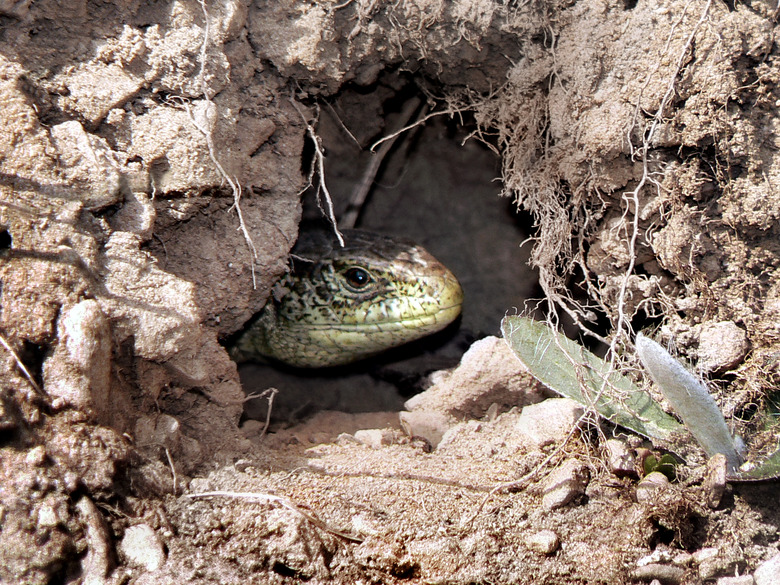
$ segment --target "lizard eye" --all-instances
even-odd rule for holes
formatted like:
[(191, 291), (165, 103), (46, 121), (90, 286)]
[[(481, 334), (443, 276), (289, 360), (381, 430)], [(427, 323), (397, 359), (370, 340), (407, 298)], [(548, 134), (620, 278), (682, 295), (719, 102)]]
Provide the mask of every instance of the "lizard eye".
[(365, 287), (370, 283), (372, 279), (369, 273), (364, 269), (357, 267), (351, 267), (345, 271), (344, 275), (348, 284), (356, 289), (361, 289)]

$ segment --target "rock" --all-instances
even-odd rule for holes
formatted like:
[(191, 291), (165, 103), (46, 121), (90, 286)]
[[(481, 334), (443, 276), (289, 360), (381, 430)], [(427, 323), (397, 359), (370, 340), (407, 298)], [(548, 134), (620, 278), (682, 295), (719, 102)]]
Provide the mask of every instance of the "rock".
[(716, 585), (754, 585), (755, 582), (753, 576), (749, 575), (741, 575), (743, 576), (725, 577), (721, 577), (716, 580)]
[(730, 571), (733, 563), (722, 559), (718, 548), (714, 547), (709, 547), (698, 550), (693, 553), (693, 561), (699, 565), (698, 570), (700, 578), (704, 580), (714, 579), (716, 577)]
[(432, 411), (421, 411), (403, 412), (399, 414), (401, 425), (405, 433), (411, 437), (422, 437), (430, 442), (431, 446), (435, 448), (441, 441), (447, 430), (457, 422), (443, 413)]
[(142, 567), (148, 571), (156, 571), (165, 563), (165, 552), (163, 546), (153, 528), (145, 523), (127, 528), (119, 546), (119, 551), (129, 563)]
[(753, 576), (756, 585), (780, 585), (780, 552), (770, 559), (760, 564), (755, 571)]
[(33, 0), (3, 0), (0, 4), (0, 14), (13, 17), (20, 19), (25, 19), (29, 12), (29, 7), (32, 1)]
[(689, 566), (692, 561), (692, 555), (685, 551), (679, 551), (672, 559), (672, 563), (678, 566)]
[(606, 458), (606, 463), (611, 473), (619, 477), (637, 476), (636, 463), (636, 459), (628, 446), (622, 441), (615, 439), (610, 439), (605, 442), (604, 447)]
[(51, 127), (51, 136), (70, 184), (74, 186), (73, 194), (79, 196), (88, 210), (99, 209), (119, 203), (122, 199), (121, 190), (121, 176), (118, 169), (125, 162), (109, 146), (106, 140), (98, 136), (87, 133), (78, 121), (71, 120)]
[(642, 479), (637, 487), (636, 494), (637, 501), (641, 503), (650, 502), (656, 499), (659, 490), (666, 489), (670, 484), (669, 479), (663, 473), (655, 471), (649, 474)]
[(540, 554), (547, 555), (551, 554), (557, 550), (560, 544), (559, 536), (553, 530), (543, 530), (527, 537), (525, 541), (527, 547), (531, 550)]
[(82, 578), (81, 583), (85, 585), (104, 585), (111, 565), (111, 549), (108, 529), (102, 516), (95, 505), (87, 496), (83, 496), (76, 504), (76, 509), (83, 524), (87, 547), (87, 553), (81, 561)]
[(38, 445), (38, 446), (31, 448), (27, 453), (25, 457), (26, 463), (30, 466), (42, 466), (46, 461), (47, 456), (45, 447), (42, 445)]
[(736, 367), (744, 358), (750, 347), (746, 332), (731, 321), (725, 321), (714, 323), (709, 323), (702, 326), (699, 338), (699, 367), (706, 372), (720, 373)]
[[(131, 339), (133, 355), (162, 364), (177, 356), (182, 361), (190, 358), (195, 362), (202, 351), (202, 330), (199, 326), (201, 316), (196, 301), (195, 284), (173, 276), (162, 270), (152, 256), (140, 249), (143, 240), (137, 235), (129, 232), (118, 231), (111, 234), (105, 245), (105, 286), (113, 294), (99, 299), (103, 311), (111, 317), (117, 344)], [(155, 291), (154, 297), (149, 297), (148, 290)]]
[(551, 510), (563, 507), (585, 492), (590, 476), (587, 466), (575, 459), (568, 459), (545, 479), (542, 489), (543, 494), (542, 503), (545, 509)]
[(703, 581), (711, 580), (726, 573), (733, 572), (733, 562), (724, 562), (718, 558), (712, 558), (704, 561), (699, 565), (698, 570), (699, 576)]
[(664, 585), (676, 585), (682, 582), (685, 572), (683, 568), (660, 564), (649, 564), (635, 569), (630, 573), (630, 577), (635, 580), (648, 581), (657, 580)]
[(363, 430), (359, 430), (354, 433), (354, 438), (360, 443), (368, 446), (372, 448), (377, 449), (384, 446), (393, 444), (394, 437), (392, 429), (365, 429)]
[(563, 441), (578, 422), (584, 411), (583, 407), (574, 401), (567, 398), (552, 398), (537, 404), (526, 406), (517, 421), (516, 430), (521, 441), (530, 449), (538, 449), (546, 445)]
[(541, 386), (518, 360), (504, 340), (493, 336), (476, 341), (463, 356), (459, 365), (451, 371), (440, 371), (432, 375), (433, 385), (426, 391), (408, 400), (405, 404), (406, 409), (412, 411), (425, 410), (445, 413), (459, 420), (470, 419), (481, 419), (494, 403), (499, 411), (505, 411), (513, 407), (540, 402), (545, 396)]
[(703, 487), (707, 504), (710, 508), (715, 509), (719, 506), (727, 486), (727, 460), (725, 455), (718, 453), (708, 460), (707, 467), (707, 472), (703, 483)]
[(44, 385), (48, 394), (63, 405), (68, 405), (86, 412), (92, 412), (98, 415), (107, 415), (110, 410), (112, 338), (109, 323), (96, 300), (86, 299), (63, 311), (58, 323), (58, 343), (52, 355), (44, 361)]
[(120, 107), (128, 101), (138, 91), (145, 81), (143, 76), (131, 75), (127, 68), (117, 63), (103, 63), (93, 62), (81, 64), (75, 71), (64, 72), (63, 81), (67, 88), (67, 95), (57, 96), (60, 107), (76, 116), (84, 117), (91, 125), (98, 124), (108, 113), (113, 107)]
[(700, 549), (694, 552), (692, 556), (695, 563), (701, 563), (709, 559), (716, 558), (718, 555), (718, 548), (714, 547), (708, 547), (706, 548)]

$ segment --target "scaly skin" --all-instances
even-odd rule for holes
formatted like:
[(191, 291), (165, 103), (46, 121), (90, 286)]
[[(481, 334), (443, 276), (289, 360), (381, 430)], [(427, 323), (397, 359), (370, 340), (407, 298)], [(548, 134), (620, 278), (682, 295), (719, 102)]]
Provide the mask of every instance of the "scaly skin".
[(332, 233), (316, 232), (302, 236), (292, 253), (293, 268), (275, 287), (272, 295), (259, 317), (239, 338), (233, 355), (246, 359), (261, 356), (297, 367), (321, 367), (347, 364), (439, 331), (457, 318), (461, 311), (463, 292), (455, 276), (424, 249), (408, 241), (356, 230), (345, 230), (344, 235), (346, 246), (341, 248)]

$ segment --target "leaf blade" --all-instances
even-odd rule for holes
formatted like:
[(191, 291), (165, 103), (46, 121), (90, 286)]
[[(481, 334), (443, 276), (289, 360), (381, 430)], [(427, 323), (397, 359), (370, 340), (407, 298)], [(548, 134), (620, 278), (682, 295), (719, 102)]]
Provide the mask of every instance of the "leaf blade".
[[(502, 334), (514, 353), (536, 378), (557, 393), (572, 399), (588, 408), (593, 407), (601, 416), (642, 436), (669, 444), (672, 448), (687, 436), (686, 430), (675, 418), (668, 414), (646, 393), (639, 389), (626, 377), (610, 368), (609, 364), (577, 343), (554, 331), (545, 324), (520, 316), (507, 316), (502, 321)], [(615, 388), (623, 394), (622, 399), (616, 396)], [(581, 364), (578, 371), (573, 364)]]

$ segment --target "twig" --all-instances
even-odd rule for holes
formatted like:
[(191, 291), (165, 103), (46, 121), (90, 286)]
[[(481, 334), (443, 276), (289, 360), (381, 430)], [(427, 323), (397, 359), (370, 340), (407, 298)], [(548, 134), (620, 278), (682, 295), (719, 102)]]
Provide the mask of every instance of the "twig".
[[(640, 180), (632, 191), (624, 193), (623, 198), (627, 203), (623, 218), (630, 213), (633, 205), (633, 216), (631, 222), (631, 235), (628, 243), (629, 263), (623, 278), (617, 300), (617, 322), (615, 326), (615, 333), (609, 347), (610, 364), (613, 368), (616, 360), (616, 348), (623, 331), (624, 324), (627, 320), (624, 309), (629, 280), (636, 264), (636, 244), (639, 232), (639, 193), (649, 181), (653, 181), (649, 167), (648, 156), (652, 139), (663, 120), (664, 112), (674, 92), (677, 77), (682, 69), (685, 57), (689, 50), (699, 29), (707, 17), (713, 0), (708, 0), (697, 23), (694, 27), (681, 51), (675, 68), (670, 78), (669, 83), (660, 104), (653, 117), (653, 121), (649, 129), (642, 138), (642, 143), (639, 148), (642, 164), (642, 176)], [(631, 142), (629, 129), (629, 144), (633, 156), (635, 152)], [(635, 123), (640, 101), (638, 100), (635, 112)], [(605, 378), (603, 389), (607, 382)]]
[(341, 128), (350, 138), (360, 150), (364, 150), (362, 146), (358, 140), (345, 124), (340, 117), (336, 111), (332, 104), (326, 101), (325, 104), (327, 109), (330, 113), (332, 117), (338, 124)]
[(372, 152), (381, 144), (391, 140), (395, 140), (397, 136), (420, 125), (424, 124), (428, 120), (436, 116), (443, 115), (452, 115), (462, 113), (469, 110), (472, 110), (477, 104), (470, 105), (472, 106), (461, 108), (448, 108), (447, 110), (432, 112), (419, 119), (414, 122), (387, 136), (382, 138), (374, 143), (370, 148)]
[(163, 445), (163, 448), (172, 474), (173, 490), (173, 494), (176, 495), (177, 493), (177, 474), (173, 460), (170, 452), (168, 448)]
[(303, 510), (288, 498), (264, 493), (219, 491), (211, 491), (184, 495), (184, 497), (191, 499), (196, 499), (216, 497), (221, 497), (269, 503), (276, 503), (287, 509), (299, 514), (315, 526), (320, 529), (350, 541), (360, 543), (364, 540), (347, 532), (330, 526), (312, 514), (308, 513)]
[(279, 390), (273, 387), (270, 387), (258, 394), (253, 393), (246, 396), (243, 402), (247, 402), (247, 401), (268, 396), (268, 408), (265, 423), (260, 435), (264, 436), (269, 428), (272, 409), (274, 399)]
[[(383, 161), (390, 151), (400, 135), (400, 131), (393, 133), (392, 138), (384, 142), (372, 158), (363, 175), (360, 182), (353, 192), (348, 207), (341, 220), (342, 227), (350, 229), (354, 227), (376, 176)], [(401, 112), (399, 122), (400, 127), (406, 126), (414, 113), (420, 106), (421, 102), (420, 98), (415, 97), (407, 101)], [(427, 107), (424, 106), (417, 118), (417, 123), (424, 117)]]
[(0, 334), (0, 343), (13, 357), (17, 366), (21, 371), (28, 382), (39, 395), (43, 397), (47, 397), (47, 395), (37, 383), (15, 351), (10, 345), (2, 334)]
[(240, 205), (241, 187), (237, 180), (232, 179), (225, 170), (216, 156), (212, 132), (208, 124), (210, 115), (214, 115), (214, 124), (216, 124), (216, 107), (209, 95), (205, 77), (205, 70), (209, 37), (210, 22), (205, 0), (199, 0), (205, 20), (203, 41), (200, 56), (200, 69), (198, 77), (206, 106), (204, 114), (205, 124), (198, 123), (188, 104), (184, 103), (184, 107), (188, 114), (193, 124), (204, 136), (206, 140), (210, 158), (221, 176), (231, 187), (234, 199), (233, 204), (228, 211), (235, 209), (239, 220), (239, 227), (251, 253), (250, 267), (253, 285), (253, 289), (257, 288), (256, 274), (254, 264), (258, 257), (258, 253), (244, 220)]
[[(327, 188), (325, 179), (324, 154), (320, 139), (313, 126), (309, 122), (293, 98), (291, 97), (290, 102), (302, 118), (315, 149), (315, 159), (316, 163), (312, 168), (309, 178), (309, 185), (311, 186), (314, 173), (317, 173), (319, 179), (317, 187), (316, 197), (321, 210), (324, 213), (331, 224), (341, 247), (345, 245), (343, 237), (338, 227), (331, 196)], [(320, 194), (322, 193), (324, 197), (326, 209), (322, 209)]]

